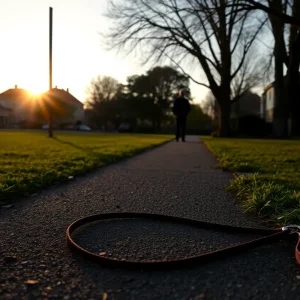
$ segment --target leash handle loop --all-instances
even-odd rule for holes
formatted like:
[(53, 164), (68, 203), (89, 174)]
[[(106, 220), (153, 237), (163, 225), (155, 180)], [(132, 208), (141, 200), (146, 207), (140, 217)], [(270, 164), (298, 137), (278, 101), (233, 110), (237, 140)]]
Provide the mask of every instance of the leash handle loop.
[[(85, 257), (108, 267), (119, 267), (127, 269), (167, 269), (181, 267), (186, 267), (189, 265), (194, 265), (197, 263), (204, 263), (208, 261), (223, 258), (227, 256), (243, 252), (265, 244), (269, 244), (286, 238), (292, 233), (298, 233), (299, 237), (295, 252), (296, 259), (299, 265), (300, 263), (300, 225), (290, 225), (274, 230), (265, 229), (245, 228), (235, 227), (226, 225), (216, 224), (178, 217), (155, 214), (139, 213), (127, 213), (109, 213), (90, 216), (77, 220), (68, 227), (66, 233), (67, 243), (69, 247)], [(204, 229), (208, 229), (216, 231), (232, 233), (240, 233), (256, 235), (261, 235), (263, 236), (254, 240), (200, 255), (172, 260), (132, 261), (121, 259), (111, 258), (90, 252), (77, 244), (72, 237), (72, 232), (76, 229), (91, 222), (104, 220), (121, 219), (139, 219), (148, 219), (164, 221), (188, 225)]]

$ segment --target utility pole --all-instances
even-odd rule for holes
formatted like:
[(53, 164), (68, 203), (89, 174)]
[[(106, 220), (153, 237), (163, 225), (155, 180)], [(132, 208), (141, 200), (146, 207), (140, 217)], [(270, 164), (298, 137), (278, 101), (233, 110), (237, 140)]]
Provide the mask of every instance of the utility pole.
[[(49, 7), (49, 92), (50, 96), (51, 96), (52, 86), (52, 45), (53, 25), (53, 8), (51, 7)], [(51, 139), (53, 136), (53, 118), (51, 108), (51, 104), (52, 103), (47, 103), (48, 111), (48, 135)], [(49, 98), (47, 100), (48, 102), (50, 101), (51, 102), (51, 97)]]

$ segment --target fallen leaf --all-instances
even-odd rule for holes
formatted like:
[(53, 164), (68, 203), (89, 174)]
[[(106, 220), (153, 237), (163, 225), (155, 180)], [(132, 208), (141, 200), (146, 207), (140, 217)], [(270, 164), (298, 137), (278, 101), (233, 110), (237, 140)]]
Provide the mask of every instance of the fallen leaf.
[(108, 294), (104, 292), (102, 296), (102, 300), (107, 300), (108, 295), (106, 295)]
[(25, 284), (32, 285), (36, 284), (40, 281), (36, 280), (27, 280), (25, 283)]
[(101, 252), (100, 251), (99, 256), (105, 256), (106, 254), (106, 252)]

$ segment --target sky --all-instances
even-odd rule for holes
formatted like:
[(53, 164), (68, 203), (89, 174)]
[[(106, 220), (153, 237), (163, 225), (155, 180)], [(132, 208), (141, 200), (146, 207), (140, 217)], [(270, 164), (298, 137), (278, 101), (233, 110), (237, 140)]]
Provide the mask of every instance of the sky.
[[(107, 0), (0, 0), (0, 93), (15, 86), (27, 89), (31, 92), (36, 94), (47, 91), (49, 87), (49, 7), (53, 7), (53, 87), (64, 89), (69, 88), (70, 93), (83, 102), (87, 99), (86, 91), (92, 79), (99, 75), (107, 75), (113, 77), (125, 84), (127, 76), (144, 73), (148, 68), (139, 64), (139, 57), (125, 57), (121, 54), (105, 50), (100, 34), (108, 31), (108, 21), (104, 16)], [(195, 103), (199, 103), (206, 95), (207, 89), (191, 82), (192, 93)]]

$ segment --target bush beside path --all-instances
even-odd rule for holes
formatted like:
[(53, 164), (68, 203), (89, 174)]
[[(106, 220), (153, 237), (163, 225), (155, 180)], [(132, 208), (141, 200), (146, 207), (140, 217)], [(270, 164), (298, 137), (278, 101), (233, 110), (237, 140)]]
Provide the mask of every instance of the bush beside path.
[(270, 221), (276, 225), (300, 224), (300, 140), (279, 140), (247, 139), (225, 139), (221, 138), (201, 137), (206, 146), (217, 156), (219, 163), (219, 167), (226, 171), (235, 172), (237, 176), (228, 186), (228, 190), (233, 191), (241, 200), (242, 205), (247, 212), (254, 213)]

